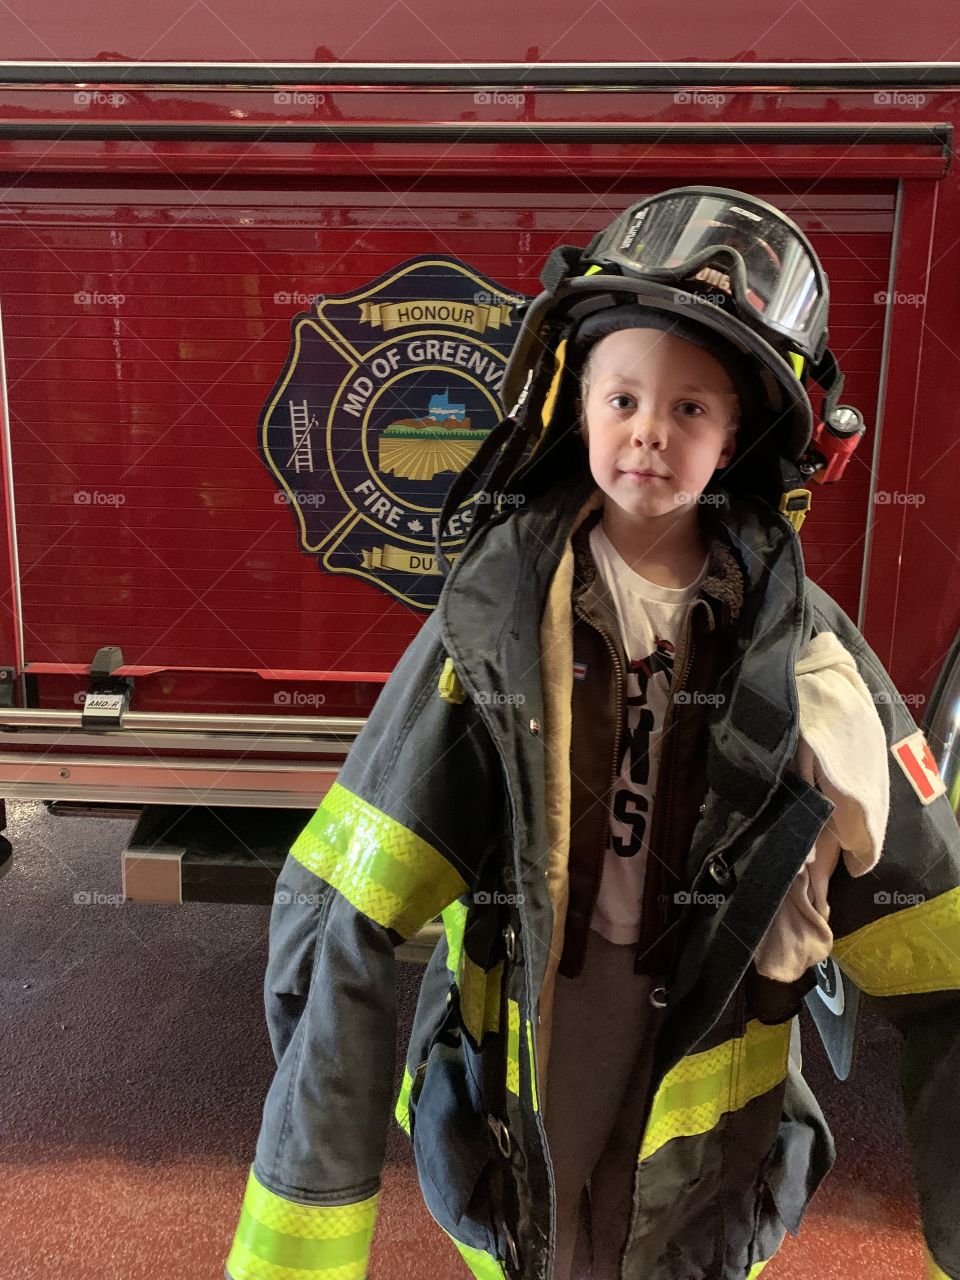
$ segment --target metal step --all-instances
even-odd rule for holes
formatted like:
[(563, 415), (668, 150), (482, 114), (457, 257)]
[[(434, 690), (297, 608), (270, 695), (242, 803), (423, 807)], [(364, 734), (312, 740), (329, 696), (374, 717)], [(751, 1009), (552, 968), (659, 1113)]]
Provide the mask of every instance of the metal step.
[[(161, 805), (144, 806), (122, 855), (123, 894), (128, 901), (147, 903), (217, 902), (271, 906), (274, 901), (275, 884), (289, 849), (314, 810)], [(443, 929), (439, 920), (431, 920), (419, 933), (397, 948), (398, 959), (426, 964)]]

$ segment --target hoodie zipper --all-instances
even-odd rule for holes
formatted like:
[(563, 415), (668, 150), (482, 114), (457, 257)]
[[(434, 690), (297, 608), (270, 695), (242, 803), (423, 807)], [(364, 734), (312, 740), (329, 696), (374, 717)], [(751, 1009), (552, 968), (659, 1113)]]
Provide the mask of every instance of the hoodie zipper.
[(588, 929), (599, 897), (606, 863), (606, 855), (610, 837), (612, 793), (619, 773), (620, 749), (622, 738), (624, 698), (623, 694), (624, 672), (616, 646), (605, 629), (585, 616), (578, 604), (576, 611), (579, 617), (592, 627), (602, 638), (609, 652), (616, 676), (616, 711), (614, 741), (610, 777), (605, 808), (605, 820), (600, 849), (600, 875), (597, 879), (589, 910), (586, 916)]

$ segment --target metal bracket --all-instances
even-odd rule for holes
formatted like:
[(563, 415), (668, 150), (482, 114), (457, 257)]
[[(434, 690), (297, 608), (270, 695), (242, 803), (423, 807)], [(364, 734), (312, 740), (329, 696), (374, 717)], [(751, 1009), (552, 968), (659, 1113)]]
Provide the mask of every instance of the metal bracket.
[(90, 683), (82, 707), (81, 724), (84, 729), (122, 727), (123, 716), (128, 707), (133, 694), (134, 682), (132, 677), (118, 677), (112, 673), (124, 665), (122, 650), (117, 646), (105, 646), (98, 649), (90, 666)]
[(14, 693), (16, 674), (16, 669), (12, 667), (0, 667), (0, 707), (6, 708), (15, 707)]

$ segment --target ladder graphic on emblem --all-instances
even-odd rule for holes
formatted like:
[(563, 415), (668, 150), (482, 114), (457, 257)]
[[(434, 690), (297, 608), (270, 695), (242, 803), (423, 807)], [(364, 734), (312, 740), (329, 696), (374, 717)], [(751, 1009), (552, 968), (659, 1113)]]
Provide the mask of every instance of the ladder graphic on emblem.
[(310, 435), (310, 428), (317, 425), (315, 416), (310, 415), (306, 399), (298, 403), (288, 400), (293, 448), (287, 466), (292, 465), (296, 474), (304, 471), (313, 473), (312, 445)]

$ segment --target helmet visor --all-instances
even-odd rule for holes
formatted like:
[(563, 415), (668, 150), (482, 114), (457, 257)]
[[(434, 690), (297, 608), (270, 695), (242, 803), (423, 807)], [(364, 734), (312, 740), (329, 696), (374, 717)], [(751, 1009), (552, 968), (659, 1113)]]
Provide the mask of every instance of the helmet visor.
[(586, 255), (594, 262), (668, 281), (699, 279), (731, 295), (743, 320), (769, 332), (772, 337), (789, 340), (813, 360), (824, 336), (828, 296), (826, 280), (815, 253), (799, 229), (773, 207), (737, 192), (692, 188), (656, 196), (631, 206), (592, 243)]

